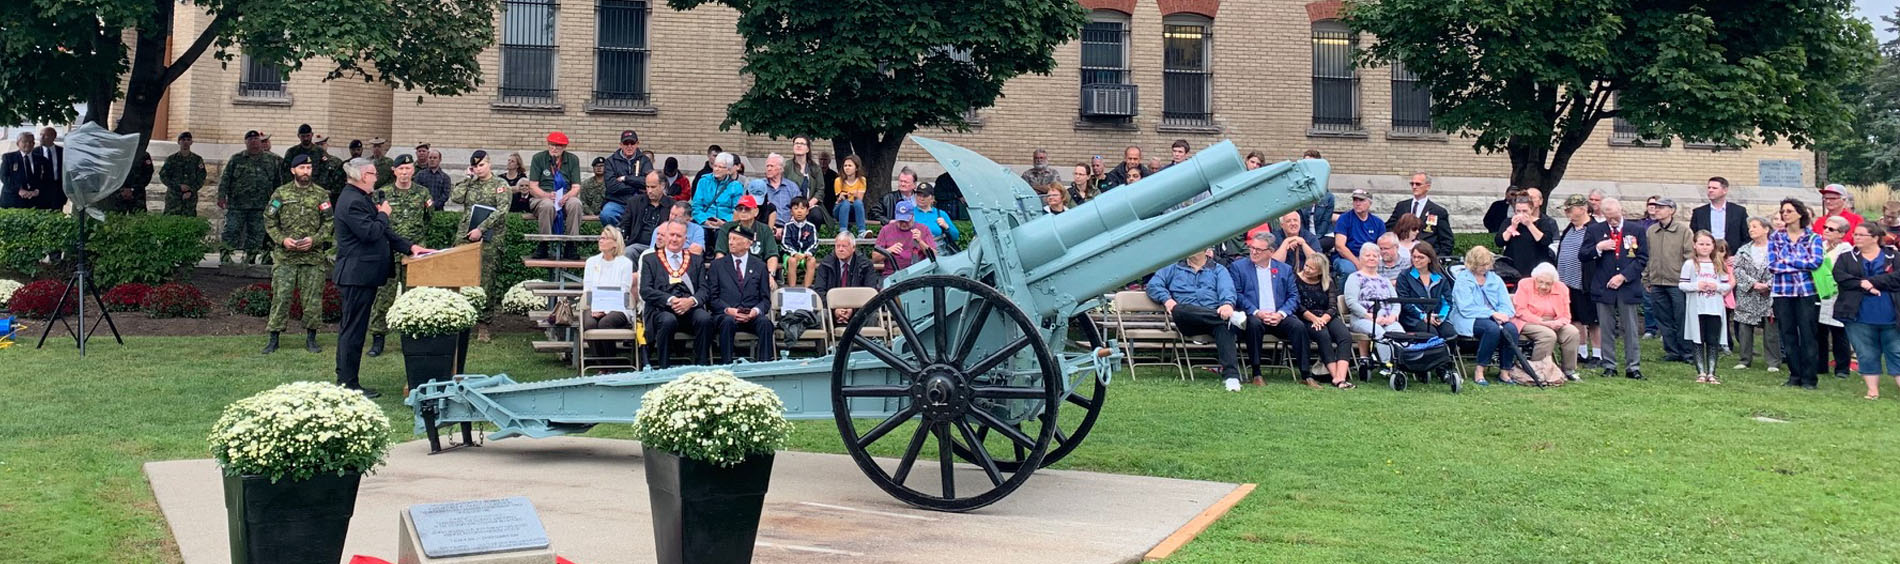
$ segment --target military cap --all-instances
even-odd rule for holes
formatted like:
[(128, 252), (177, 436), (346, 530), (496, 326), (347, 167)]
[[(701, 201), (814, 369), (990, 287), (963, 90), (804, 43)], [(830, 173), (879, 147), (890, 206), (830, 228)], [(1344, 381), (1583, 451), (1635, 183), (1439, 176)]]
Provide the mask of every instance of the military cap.
[(383, 145), (387, 142), (382, 138), (378, 137), (374, 137), (367, 142), (372, 146), (377, 145)]
[(184, 131), (178, 135), (178, 139), (183, 140), (189, 140), (193, 139), (192, 133), (188, 131)]
[(259, 131), (251, 130), (246, 132), (243, 136), (245, 140), (249, 140), (264, 137)]
[(323, 135), (316, 135), (313, 139), (313, 144), (323, 145), (328, 143), (328, 137)]
[(310, 163), (309, 155), (300, 153), (291, 159), (289, 166), (293, 168), (299, 166), (311, 164)]
[(477, 149), (471, 155), (469, 166), (476, 166), (488, 159), (488, 153), (484, 150)]
[(297, 132), (299, 135), (312, 133), (313, 131), (312, 127), (307, 123), (299, 126)]
[(392, 167), (398, 167), (412, 164), (416, 161), (412, 155), (404, 154), (405, 155), (400, 155), (394, 158)]
[(359, 139), (353, 139), (349, 144), (349, 149), (361, 149), (363, 146), (363, 141)]
[(750, 241), (752, 240), (756, 240), (756, 235), (751, 229), (744, 227), (736, 227), (730, 231), (730, 233), (739, 235)]
[(592, 162), (590, 166), (603, 166), (606, 162), (606, 158), (597, 156)]

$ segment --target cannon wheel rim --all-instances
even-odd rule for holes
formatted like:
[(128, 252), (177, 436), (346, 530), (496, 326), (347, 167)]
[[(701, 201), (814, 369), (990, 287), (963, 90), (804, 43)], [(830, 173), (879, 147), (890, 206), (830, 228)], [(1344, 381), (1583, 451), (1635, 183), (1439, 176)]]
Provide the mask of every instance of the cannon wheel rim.
[[(1064, 432), (1058, 410), (1058, 421), (1054, 439), (1055, 445), (1043, 458), (1040, 467), (1046, 468), (1061, 460), (1080, 446), (1098, 419), (1105, 402), (1108, 385), (1096, 380), (1092, 392), (1086, 395), (1072, 391), (1068, 392), (1065, 401), (1070, 406), (1084, 410), (1073, 431)], [(1107, 347), (1099, 328), (1089, 329), (1093, 325), (1081, 325), (1089, 322), (1085, 313), (1072, 318), (1071, 327), (1083, 327), (1093, 348)], [(1006, 471), (1013, 471), (1022, 464), (1020, 460), (996, 460), (997, 465)], [(966, 461), (974, 463), (972, 454), (960, 444), (955, 444), (956, 453)], [(986, 439), (990, 429), (987, 425), (977, 429), (979, 440)], [(1095, 375), (1084, 372), (1072, 377), (1078, 380), (1085, 378), (1095, 380)]]
[[(882, 290), (853, 315), (834, 350), (832, 398), (834, 418), (847, 451), (863, 473), (888, 494), (911, 505), (934, 510), (959, 512), (977, 509), (999, 501), (1026, 482), (1048, 452), (1056, 431), (1056, 407), (1062, 403), (1059, 366), (1033, 321), (1006, 296), (988, 285), (959, 276), (929, 275), (901, 281)], [(860, 334), (875, 310), (899, 313), (893, 324), (909, 342), (917, 333), (897, 306), (897, 297), (915, 290), (929, 289), (938, 304), (952, 287), (988, 304), (988, 312), (999, 313), (1022, 331), (1021, 345), (1009, 348), (1032, 351), (1041, 368), (1040, 388), (1017, 387), (1018, 393), (1035, 393), (1045, 406), (1036, 417), (1042, 426), (1012, 470), (1004, 470), (992, 459), (992, 468), (984, 469), (980, 462), (974, 463), (989, 479), (990, 489), (973, 496), (958, 495), (954, 473), (957, 450), (976, 454), (958, 443), (981, 444), (981, 439), (972, 442), (967, 436), (976, 434), (967, 422), (975, 417), (961, 414), (954, 420), (933, 421), (922, 409), (906, 408), (888, 417), (869, 434), (878, 434), (867, 442), (861, 438), (851, 416), (849, 401), (860, 386), (848, 386), (847, 374), (854, 349), (884, 348)], [(938, 441), (938, 466), (950, 465), (953, 471), (941, 473), (950, 486), (950, 495), (934, 495), (907, 486), (908, 471), (921, 456), (921, 444), (931, 437)], [(899, 434), (887, 431), (915, 419), (918, 423), (898, 468), (901, 479), (886, 471), (869, 453), (868, 447)], [(912, 371), (896, 365), (874, 353), (890, 369), (901, 373), (913, 389), (920, 388), (926, 371), (944, 369), (944, 362)], [(957, 335), (955, 347), (936, 347), (957, 352), (971, 335)], [(929, 344), (920, 342), (916, 348), (906, 345), (914, 359)], [(984, 363), (980, 360), (951, 367), (967, 374), (966, 367)], [(988, 447), (979, 450), (988, 455)]]

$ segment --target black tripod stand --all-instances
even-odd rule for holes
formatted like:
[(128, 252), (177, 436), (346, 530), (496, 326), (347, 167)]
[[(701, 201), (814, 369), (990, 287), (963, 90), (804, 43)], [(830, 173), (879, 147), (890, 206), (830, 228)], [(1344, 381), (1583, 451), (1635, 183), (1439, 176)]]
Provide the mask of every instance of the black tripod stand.
[[(113, 337), (118, 344), (123, 345), (123, 339), (95, 287), (90, 284), (90, 273), (86, 250), (88, 223), (83, 207), (73, 214), (79, 223), (77, 242), (74, 248), (77, 262), (75, 270), (63, 288), (60, 299), (48, 318), (36, 348), (43, 348), (54, 321), (58, 321), (73, 337), (82, 357), (85, 353), (87, 342), (99, 326), (96, 322), (90, 331), (87, 329), (85, 299), (90, 294), (100, 313), (100, 320), (111, 329)], [(62, 313), (68, 297), (73, 297), (77, 306), (77, 327), (73, 326)]]

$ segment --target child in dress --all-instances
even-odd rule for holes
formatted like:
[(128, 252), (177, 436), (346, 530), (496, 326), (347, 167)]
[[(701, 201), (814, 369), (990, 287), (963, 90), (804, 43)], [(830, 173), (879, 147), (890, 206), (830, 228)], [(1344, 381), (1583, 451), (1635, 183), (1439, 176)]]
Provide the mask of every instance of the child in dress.
[(1694, 357), (1698, 383), (1721, 384), (1715, 373), (1717, 358), (1726, 344), (1726, 309), (1724, 297), (1732, 288), (1732, 278), (1726, 257), (1725, 242), (1716, 239), (1707, 229), (1694, 234), (1692, 255), (1681, 267), (1679, 287), (1685, 294), (1683, 336), (1684, 340), (1697, 344)]
[[(795, 287), (810, 287), (817, 267), (815, 252), (817, 245), (817, 231), (815, 226), (807, 220), (811, 203), (803, 195), (792, 199), (789, 205), (792, 219), (784, 225), (783, 242), (783, 250), (787, 285)], [(799, 274), (801, 265), (805, 269), (801, 284)]]

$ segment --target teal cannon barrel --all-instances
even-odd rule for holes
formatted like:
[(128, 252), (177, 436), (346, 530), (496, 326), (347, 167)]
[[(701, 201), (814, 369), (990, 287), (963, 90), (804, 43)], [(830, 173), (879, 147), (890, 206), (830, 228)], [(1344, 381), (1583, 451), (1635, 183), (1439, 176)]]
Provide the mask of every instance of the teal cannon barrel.
[(1192, 158), (1130, 185), (1114, 189), (1066, 212), (1054, 215), (1021, 209), (1027, 186), (1001, 167), (976, 154), (932, 140), (918, 140), (951, 171), (974, 205), (978, 232), (986, 252), (970, 260), (994, 266), (997, 287), (1017, 298), (1017, 304), (1036, 317), (1062, 319), (1074, 314), (1078, 306), (1182, 258), (1185, 254), (1211, 246), (1318, 199), (1326, 189), (1330, 168), (1326, 161), (1315, 159), (1283, 162), (1248, 171), (1232, 142), (1215, 143)]

